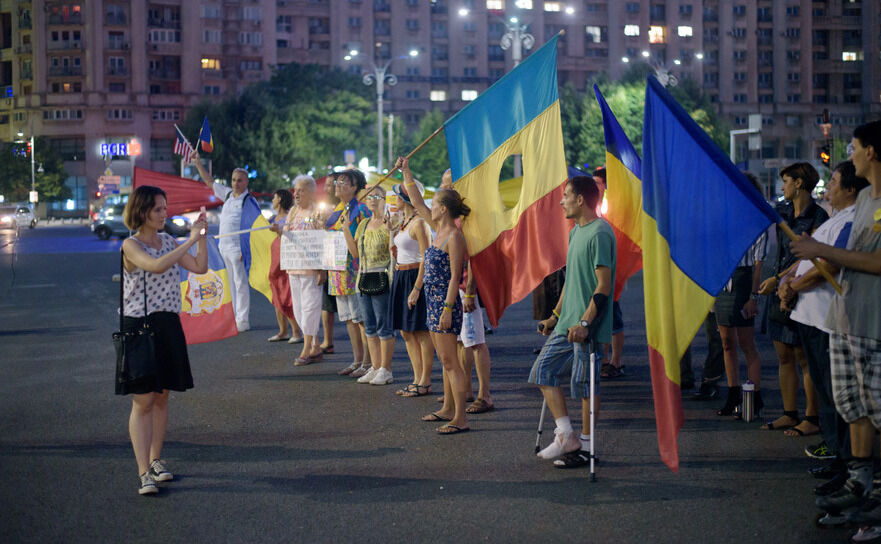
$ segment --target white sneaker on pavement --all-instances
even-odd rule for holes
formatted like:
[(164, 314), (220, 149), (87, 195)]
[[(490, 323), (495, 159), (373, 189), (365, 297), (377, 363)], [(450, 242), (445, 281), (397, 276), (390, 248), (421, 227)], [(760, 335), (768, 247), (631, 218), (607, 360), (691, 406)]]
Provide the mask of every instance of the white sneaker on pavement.
[(375, 374), (369, 383), (372, 385), (386, 385), (390, 384), (394, 382), (393, 373), (389, 370), (384, 368), (380, 368)]
[(368, 384), (374, 378), (378, 371), (378, 370), (371, 367), (367, 372), (357, 379), (357, 383), (364, 384)]
[(153, 494), (158, 493), (159, 489), (149, 470), (139, 476), (139, 486), (138, 493), (141, 495)]
[(555, 440), (545, 448), (535, 455), (543, 459), (553, 459), (567, 453), (581, 449), (581, 442), (577, 434), (573, 431), (566, 432), (556, 427), (555, 432)]

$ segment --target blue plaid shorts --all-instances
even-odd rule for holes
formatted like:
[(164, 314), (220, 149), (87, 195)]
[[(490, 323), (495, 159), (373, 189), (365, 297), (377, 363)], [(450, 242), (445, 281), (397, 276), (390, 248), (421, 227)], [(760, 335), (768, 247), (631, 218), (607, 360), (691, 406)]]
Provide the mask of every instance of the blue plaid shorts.
[(863, 417), (868, 417), (875, 428), (881, 429), (881, 341), (848, 335), (833, 333), (830, 337), (831, 378), (835, 407), (845, 421), (851, 423)]

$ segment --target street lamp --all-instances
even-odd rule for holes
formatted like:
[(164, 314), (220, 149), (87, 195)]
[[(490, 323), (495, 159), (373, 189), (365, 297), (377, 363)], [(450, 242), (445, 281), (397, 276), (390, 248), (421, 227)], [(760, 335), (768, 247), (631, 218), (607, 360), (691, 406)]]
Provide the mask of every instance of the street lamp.
[[(362, 77), (362, 81), (366, 86), (376, 85), (376, 94), (378, 118), (377, 124), (378, 138), (377, 168), (377, 172), (381, 173), (383, 168), (383, 97), (385, 85), (393, 86), (397, 84), (397, 77), (389, 72), (389, 66), (395, 58), (416, 58), (419, 54), (418, 49), (414, 48), (405, 55), (391, 58), (379, 67), (372, 59), (371, 61), (372, 73), (368, 72)], [(350, 60), (359, 54), (358, 50), (352, 49), (343, 59)]]
[[(33, 133), (29, 140), (29, 148), (31, 163), (31, 190), (29, 196), (29, 202), (35, 203), (36, 192), (35, 191), (35, 153), (34, 142), (35, 144)], [(18, 141), (22, 141), (24, 135), (22, 129), (17, 132)], [(41, 169), (42, 171), (42, 164)]]

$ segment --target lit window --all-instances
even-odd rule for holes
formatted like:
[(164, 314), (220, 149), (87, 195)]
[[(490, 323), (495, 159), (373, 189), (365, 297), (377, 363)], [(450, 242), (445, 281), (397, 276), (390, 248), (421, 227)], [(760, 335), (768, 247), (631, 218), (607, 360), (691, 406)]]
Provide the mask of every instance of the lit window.
[(529, 10), (533, 9), (533, 1), (531, 0), (516, 0), (515, 3), (516, 7), (521, 8), (519, 9)]
[(432, 90), (430, 93), (430, 100), (435, 102), (446, 101), (446, 91), (442, 90)]
[(661, 26), (650, 26), (648, 35), (650, 44), (660, 44), (665, 43), (665, 27)]
[(461, 97), (462, 101), (472, 101), (478, 97), (478, 92), (475, 90), (466, 90), (461, 91)]
[(627, 36), (640, 36), (640, 29), (639, 25), (629, 24), (624, 26), (624, 34)]
[(692, 37), (693, 35), (693, 28), (690, 26), (678, 26), (678, 36), (683, 37)]
[(585, 27), (586, 37), (588, 42), (597, 43), (601, 43), (602, 39), (602, 31), (601, 27), (597, 26), (591, 26), (589, 25)]
[(545, 2), (544, 5), (544, 10), (548, 12), (557, 12), (561, 11), (562, 7), (560, 3), (558, 2)]
[(857, 59), (857, 53), (855, 52), (850, 52), (844, 51), (846, 52), (842, 52), (842, 61), (856, 61)]
[(220, 60), (212, 58), (201, 58), (201, 66), (203, 70), (220, 70)]
[(504, 4), (505, 4), (504, 0), (486, 0), (486, 6), (487, 10), (491, 10), (500, 11), (504, 10)]

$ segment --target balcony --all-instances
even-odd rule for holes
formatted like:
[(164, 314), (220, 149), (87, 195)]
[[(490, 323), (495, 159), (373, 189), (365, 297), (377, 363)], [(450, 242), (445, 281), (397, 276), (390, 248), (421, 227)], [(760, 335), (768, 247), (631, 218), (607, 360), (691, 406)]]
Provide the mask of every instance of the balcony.
[(47, 48), (54, 51), (65, 50), (82, 50), (82, 43), (79, 41), (49, 41)]
[(24, 30), (30, 30), (32, 27), (32, 22), (30, 17), (20, 16), (18, 19), (18, 28)]
[(180, 75), (180, 71), (176, 70), (158, 69), (150, 69), (149, 72), (149, 76), (154, 79), (175, 80), (179, 80), (181, 76)]
[(109, 66), (107, 69), (107, 75), (112, 76), (127, 76), (128, 74), (127, 68), (124, 66)]
[(82, 76), (83, 71), (81, 66), (50, 66), (48, 71), (49, 77), (79, 76)]
[(16, 53), (22, 55), (31, 54), (32, 52), (32, 44), (23, 44), (16, 47), (15, 50)]
[(29, 80), (33, 79), (32, 74), (32, 70), (22, 70), (20, 73), (20, 79), (23, 80)]
[(47, 19), (49, 25), (78, 25), (82, 24), (82, 17), (80, 13), (75, 13), (66, 15), (58, 14), (50, 14)]
[(125, 14), (121, 13), (107, 13), (105, 19), (105, 25), (127, 25), (127, 18)]
[(130, 42), (123, 40), (109, 40), (107, 49), (116, 51), (123, 50), (130, 50)]
[(148, 18), (148, 27), (156, 28), (173, 29), (180, 29), (181, 25), (179, 20), (168, 20), (160, 18)]
[(391, 12), (391, 5), (385, 2), (374, 2), (374, 12)]

